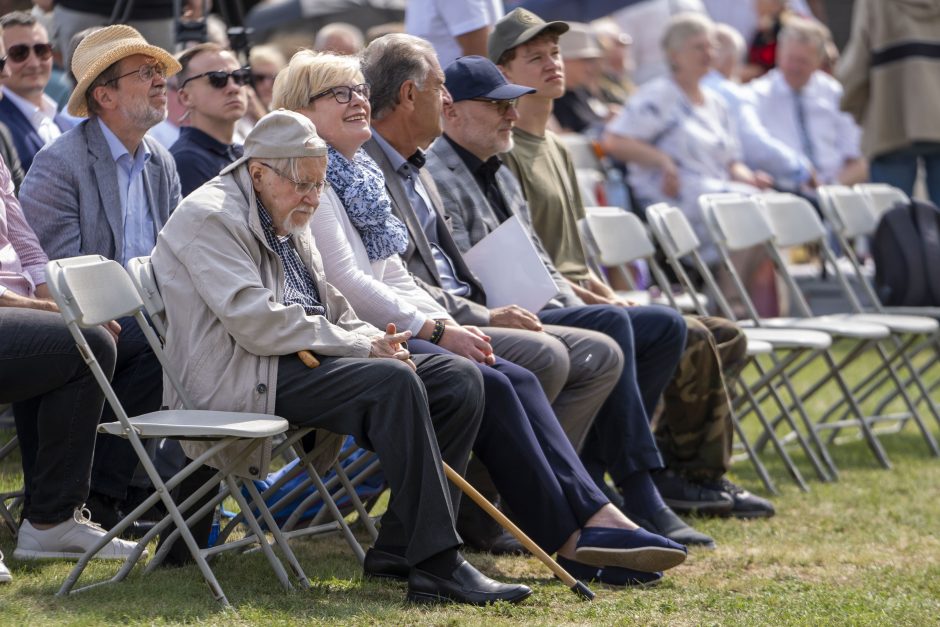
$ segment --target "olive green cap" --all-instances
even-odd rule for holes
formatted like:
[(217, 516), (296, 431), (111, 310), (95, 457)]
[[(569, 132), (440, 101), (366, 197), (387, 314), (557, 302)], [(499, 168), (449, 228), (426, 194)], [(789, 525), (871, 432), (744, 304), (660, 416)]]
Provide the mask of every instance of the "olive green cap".
[(566, 22), (560, 21), (546, 22), (535, 14), (523, 8), (516, 8), (499, 20), (489, 38), (488, 47), (488, 58), (496, 64), (504, 52), (527, 42), (545, 32), (549, 32), (560, 35), (569, 30), (569, 26)]

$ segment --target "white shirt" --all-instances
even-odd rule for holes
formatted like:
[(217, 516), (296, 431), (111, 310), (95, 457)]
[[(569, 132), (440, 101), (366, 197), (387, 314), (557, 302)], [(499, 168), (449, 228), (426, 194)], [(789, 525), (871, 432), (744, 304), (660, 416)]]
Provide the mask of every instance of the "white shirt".
[(2, 89), (4, 97), (9, 99), (24, 115), (37, 132), (46, 146), (60, 136), (62, 132), (53, 119), (57, 114), (57, 104), (43, 92), (41, 99), (42, 104), (38, 107), (31, 102), (19, 96), (4, 86)]
[[(803, 102), (804, 117), (812, 152), (812, 159), (820, 184), (834, 184), (846, 160), (859, 158), (861, 154), (860, 143), (861, 131), (849, 114), (842, 112), (839, 105), (843, 90), (837, 80), (818, 70), (800, 92)], [(807, 158), (811, 156), (804, 148), (797, 112), (797, 93), (787, 84), (778, 68), (748, 84), (759, 117), (770, 134)]]
[(398, 254), (371, 263), (360, 235), (349, 219), (340, 199), (334, 190), (328, 189), (323, 196), (311, 222), (311, 230), (323, 261), (326, 280), (346, 297), (360, 319), (382, 329), (391, 321), (400, 331), (410, 329), (415, 337), (428, 319), (451, 319), (450, 315), (424, 290), (417, 285)]
[(678, 13), (690, 11), (705, 14), (706, 10), (701, 0), (647, 0), (621, 9), (612, 14), (612, 18), (622, 30), (633, 38), (632, 52), (636, 69), (632, 78), (637, 85), (658, 77), (667, 75), (669, 71), (667, 60), (661, 46), (661, 40), (670, 17)]
[[(674, 81), (664, 77), (647, 82), (626, 103), (620, 114), (609, 123), (606, 130), (613, 134), (633, 138), (648, 143), (671, 157), (677, 167), (679, 175), (679, 197), (667, 199), (662, 190), (662, 173), (659, 168), (628, 163), (629, 181), (643, 207), (656, 202), (667, 201), (681, 208), (688, 218), (701, 241), (705, 243), (711, 241), (698, 204), (700, 194), (735, 191), (754, 193), (754, 188), (730, 180), (729, 166), (742, 158), (734, 121), (723, 101), (712, 91), (704, 90), (704, 104), (693, 105)], [(716, 250), (705, 247), (702, 254), (708, 262), (715, 260)]]
[(459, 36), (496, 23), (505, 13), (502, 0), (408, 0), (405, 12), (405, 32), (428, 40), (436, 51), (441, 68), (446, 68), (451, 62), (464, 55), (455, 38)]

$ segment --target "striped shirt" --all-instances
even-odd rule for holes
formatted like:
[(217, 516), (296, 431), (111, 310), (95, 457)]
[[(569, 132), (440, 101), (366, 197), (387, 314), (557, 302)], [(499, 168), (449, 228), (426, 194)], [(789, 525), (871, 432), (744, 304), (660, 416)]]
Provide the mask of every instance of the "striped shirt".
[(282, 263), (285, 276), (285, 287), (283, 299), (283, 305), (297, 304), (303, 307), (308, 316), (325, 315), (325, 307), (322, 305), (317, 287), (312, 277), (292, 244), (292, 235), (280, 236), (276, 234), (273, 220), (259, 198), (257, 202), (259, 216), (268, 245), (277, 253)]

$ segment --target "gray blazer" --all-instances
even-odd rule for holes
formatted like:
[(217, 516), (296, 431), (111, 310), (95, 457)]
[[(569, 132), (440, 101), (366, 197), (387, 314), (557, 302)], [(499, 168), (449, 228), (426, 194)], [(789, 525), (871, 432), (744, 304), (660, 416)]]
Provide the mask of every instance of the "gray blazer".
[[(428, 152), (426, 168), (433, 177), (449, 218), (454, 240), (461, 251), (465, 252), (499, 226), (500, 222), (472, 173), (448, 141), (442, 137), (434, 142)], [(498, 168), (496, 175), (497, 185), (510, 211), (516, 216), (528, 232), (539, 255), (558, 287), (559, 292), (548, 306), (583, 306), (583, 302), (574, 292), (568, 282), (557, 270), (532, 226), (530, 213), (519, 183), (507, 166)]]
[[(68, 131), (38, 152), (21, 187), (20, 200), (24, 213), (50, 259), (97, 254), (116, 260), (124, 246), (124, 223), (119, 198), (117, 168), (103, 133), (96, 119), (91, 118)], [(152, 138), (145, 136), (144, 141), (152, 154), (145, 167), (145, 191), (148, 195), (155, 231), (159, 231), (180, 201), (180, 185), (174, 160), (168, 151)]]
[(453, 295), (441, 288), (441, 279), (436, 267), (429, 243), (400, 180), (382, 149), (374, 140), (370, 139), (363, 147), (379, 166), (383, 174), (393, 211), (406, 224), (409, 234), (408, 247), (401, 257), (418, 284), (428, 292), (460, 324), (484, 326), (489, 324), (490, 316), (482, 286), (467, 266), (448, 228), (448, 219), (443, 209), (439, 192), (427, 170), (422, 168), (419, 176), (427, 191), (438, 217), (437, 224), (440, 247), (451, 259), (460, 278), (471, 285), (471, 292), (468, 298)]

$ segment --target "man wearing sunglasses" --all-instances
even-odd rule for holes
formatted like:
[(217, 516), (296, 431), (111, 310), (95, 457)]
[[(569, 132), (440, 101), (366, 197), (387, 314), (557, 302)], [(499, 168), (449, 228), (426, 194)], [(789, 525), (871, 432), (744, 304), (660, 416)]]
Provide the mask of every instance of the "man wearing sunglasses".
[[(87, 118), (37, 154), (20, 190), (20, 202), (49, 259), (95, 254), (126, 264), (131, 258), (151, 254), (157, 234), (180, 201), (180, 187), (175, 162), (167, 150), (145, 133), (167, 116), (166, 77), (179, 71), (179, 63), (166, 51), (148, 43), (136, 30), (123, 24), (98, 29), (84, 38), (73, 53), (71, 65), (78, 82), (68, 101), (69, 114)], [(117, 362), (113, 382), (122, 404), (132, 416), (159, 409), (162, 396), (162, 372), (141, 331), (131, 317), (120, 321), (122, 328), (117, 345)], [(138, 459), (126, 440), (100, 435), (96, 443), (92, 479), (92, 493), (87, 503), (95, 521), (110, 529), (127, 510), (128, 491)], [(113, 420), (106, 409), (103, 421)], [(130, 533), (144, 531), (139, 526)]]
[(56, 102), (43, 92), (50, 79), (53, 63), (52, 56), (53, 52), (46, 29), (30, 13), (16, 11), (4, 15), (0, 20), (3, 41), (7, 51), (6, 64), (8, 75), (4, 80), (0, 102), (0, 116), (11, 132), (19, 159), (24, 171), (28, 170), (36, 153), (44, 146), (50, 143), (73, 125), (66, 117), (58, 114)]
[(186, 111), (184, 117), (190, 125), (180, 128), (180, 136), (170, 149), (176, 162), (181, 184), (181, 192), (184, 197), (218, 174), (225, 167), (243, 155), (242, 145), (233, 142), (236, 124), (245, 114), (247, 109), (247, 89), (251, 82), (251, 69), (241, 67), (233, 53), (214, 43), (204, 43), (193, 47), (176, 56), (182, 68), (176, 79), (179, 86), (178, 96)]

